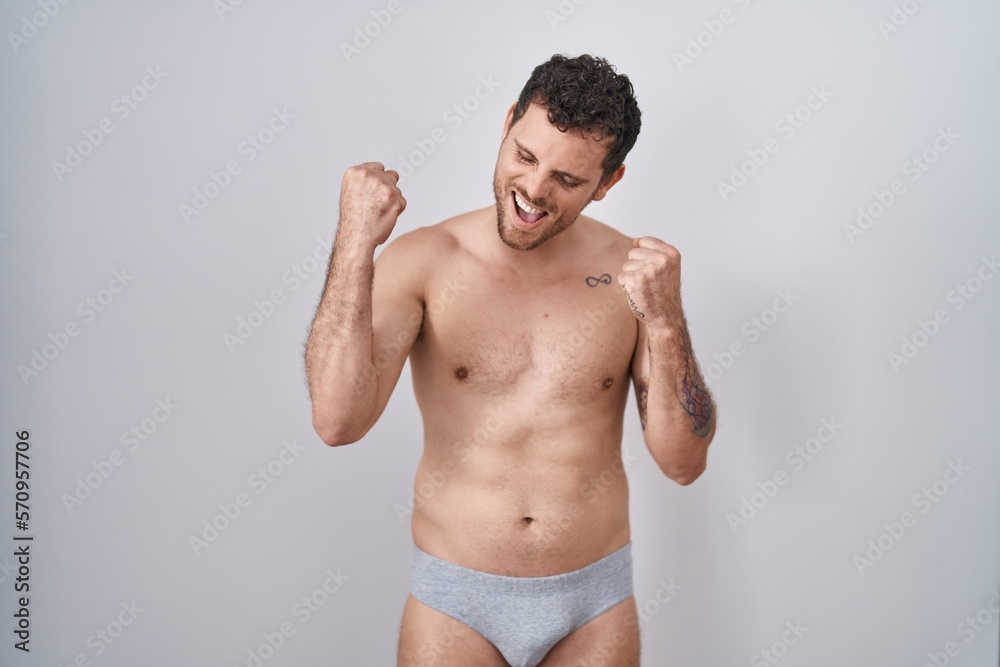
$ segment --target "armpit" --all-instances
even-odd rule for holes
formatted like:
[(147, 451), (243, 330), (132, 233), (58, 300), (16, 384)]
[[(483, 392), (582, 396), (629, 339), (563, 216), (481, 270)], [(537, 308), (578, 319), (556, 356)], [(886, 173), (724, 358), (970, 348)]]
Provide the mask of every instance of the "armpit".
[(648, 397), (649, 380), (647, 376), (643, 376), (635, 381), (636, 398), (639, 412), (642, 429), (645, 430), (646, 424)]

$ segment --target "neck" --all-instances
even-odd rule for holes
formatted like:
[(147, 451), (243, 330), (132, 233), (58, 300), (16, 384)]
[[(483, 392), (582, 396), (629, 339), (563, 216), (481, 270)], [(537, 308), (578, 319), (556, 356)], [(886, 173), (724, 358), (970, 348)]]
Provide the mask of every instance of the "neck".
[(487, 247), (501, 265), (515, 269), (521, 275), (529, 274), (540, 276), (550, 276), (563, 271), (570, 262), (568, 258), (572, 257), (579, 247), (580, 227), (579, 218), (570, 226), (531, 250), (521, 250), (510, 247), (501, 239), (497, 230), (496, 210), (494, 206), (487, 209), (489, 215), (486, 233), (488, 237)]

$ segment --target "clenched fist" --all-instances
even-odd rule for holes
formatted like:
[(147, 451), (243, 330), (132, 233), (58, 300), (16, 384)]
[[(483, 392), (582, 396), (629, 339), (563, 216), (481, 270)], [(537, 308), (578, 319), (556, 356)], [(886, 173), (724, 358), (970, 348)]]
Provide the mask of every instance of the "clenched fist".
[(627, 260), (618, 276), (618, 282), (624, 289), (633, 312), (640, 321), (653, 328), (679, 328), (685, 325), (680, 295), (680, 270), (681, 256), (676, 248), (656, 238), (647, 236), (633, 240), (633, 248), (629, 251)]
[(397, 219), (406, 206), (406, 201), (396, 184), (399, 179), (398, 173), (392, 170), (386, 170), (383, 164), (378, 162), (367, 162), (350, 168), (345, 172), (342, 182), (340, 201), (340, 220), (338, 236), (344, 235), (351, 243), (371, 244), (372, 248), (385, 242), (394, 228)]

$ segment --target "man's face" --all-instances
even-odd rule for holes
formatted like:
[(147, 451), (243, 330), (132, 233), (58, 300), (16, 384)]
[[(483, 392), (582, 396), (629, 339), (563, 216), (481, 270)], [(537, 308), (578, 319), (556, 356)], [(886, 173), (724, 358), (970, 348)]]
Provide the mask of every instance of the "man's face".
[(500, 148), (494, 176), (499, 238), (509, 247), (519, 250), (532, 250), (570, 226), (589, 202), (603, 198), (605, 193), (623, 175), (623, 166), (601, 184), (602, 166), (610, 139), (606, 138), (600, 142), (572, 131), (562, 132), (548, 121), (546, 108), (532, 103), (517, 124), (510, 126), (511, 113), (508, 113), (507, 130)]

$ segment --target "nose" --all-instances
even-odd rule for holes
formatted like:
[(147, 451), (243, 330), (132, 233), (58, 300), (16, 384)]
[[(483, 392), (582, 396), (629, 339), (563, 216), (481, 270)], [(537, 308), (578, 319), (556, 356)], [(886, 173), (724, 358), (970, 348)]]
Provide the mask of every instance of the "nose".
[(539, 169), (535, 168), (521, 179), (521, 185), (528, 199), (536, 203), (541, 203), (546, 201), (547, 189), (547, 185)]

